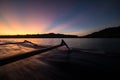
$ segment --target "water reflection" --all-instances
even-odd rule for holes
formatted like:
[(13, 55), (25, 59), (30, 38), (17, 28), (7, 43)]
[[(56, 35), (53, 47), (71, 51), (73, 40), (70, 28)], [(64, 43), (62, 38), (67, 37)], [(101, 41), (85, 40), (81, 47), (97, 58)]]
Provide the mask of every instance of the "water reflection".
[[(78, 48), (82, 50), (96, 50), (110, 52), (120, 52), (119, 50), (120, 48), (120, 39), (101, 39), (93, 38), (95, 39), (89, 38), (90, 39), (86, 38), (64, 38), (66, 39), (62, 38), (12, 38), (10, 39), (0, 39), (0, 44), (7, 42), (24, 42), (22, 41), (27, 40), (39, 45), (51, 45), (53, 46), (59, 44), (61, 41), (61, 39), (64, 39), (66, 43), (67, 43), (69, 47), (74, 48)], [(0, 46), (0, 57), (6, 56), (9, 55), (14, 55), (19, 53), (28, 52), (36, 49), (33, 49), (35, 48), (25, 46), (21, 46), (13, 44), (8, 44), (10, 45), (4, 45)]]
[(9, 44), (7, 45), (1, 45), (0, 48), (0, 58), (7, 57), (7, 56), (11, 56), (23, 53), (28, 52), (36, 49), (32, 48), (16, 45), (18, 44)]

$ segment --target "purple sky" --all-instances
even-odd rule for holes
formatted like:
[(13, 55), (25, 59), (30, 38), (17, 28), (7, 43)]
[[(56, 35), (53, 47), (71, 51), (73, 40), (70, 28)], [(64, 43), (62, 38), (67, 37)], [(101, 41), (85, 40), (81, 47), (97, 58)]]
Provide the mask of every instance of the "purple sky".
[(0, 28), (1, 30), (0, 34), (2, 35), (7, 34), (33, 34), (40, 33), (38, 34), (54, 32), (55, 33), (71, 34), (84, 35), (107, 27), (116, 26), (120, 25), (120, 5), (119, 7), (120, 1), (118, 0), (0, 0)]

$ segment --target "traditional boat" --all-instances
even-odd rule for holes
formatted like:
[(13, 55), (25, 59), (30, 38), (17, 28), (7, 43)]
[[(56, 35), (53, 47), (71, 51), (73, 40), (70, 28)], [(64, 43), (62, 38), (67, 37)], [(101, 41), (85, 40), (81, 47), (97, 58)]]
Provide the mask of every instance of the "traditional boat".
[[(66, 44), (64, 40), (61, 40), (61, 43), (57, 45), (46, 48), (45, 47), (42, 49), (35, 50), (30, 52), (22, 53), (24, 54), (19, 54), (12, 56), (5, 57), (0, 59), (0, 66), (2, 66), (16, 61), (30, 57), (44, 52), (57, 48), (62, 46), (66, 46), (70, 51), (70, 49), (67, 44)], [(10, 42), (2, 44), (0, 44), (1, 45), (15, 44), (19, 45), (23, 45), (23, 43), (29, 43), (33, 45), (33, 46), (38, 48), (42, 46), (40, 46), (38, 45), (29, 41), (26, 40), (22, 42)]]

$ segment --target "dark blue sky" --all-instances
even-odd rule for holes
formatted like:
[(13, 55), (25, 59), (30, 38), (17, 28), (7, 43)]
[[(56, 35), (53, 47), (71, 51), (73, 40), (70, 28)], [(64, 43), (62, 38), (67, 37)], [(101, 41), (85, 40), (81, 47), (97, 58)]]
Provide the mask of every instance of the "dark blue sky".
[(71, 34), (84, 35), (94, 31), (102, 29), (107, 27), (116, 26), (120, 25), (120, 5), (119, 7), (120, 1), (118, 0), (0, 0), (0, 28), (2, 29), (2, 33), (1, 31), (0, 34), (30, 34), (43, 33), (47, 33), (51, 32), (58, 33)]

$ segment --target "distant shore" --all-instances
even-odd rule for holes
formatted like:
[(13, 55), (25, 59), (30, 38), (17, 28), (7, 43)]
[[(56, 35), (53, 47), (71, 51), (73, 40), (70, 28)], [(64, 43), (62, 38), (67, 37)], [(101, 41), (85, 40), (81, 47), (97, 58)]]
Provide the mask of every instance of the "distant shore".
[(47, 34), (34, 34), (20, 35), (0, 35), (0, 38), (79, 38), (79, 36), (75, 35), (70, 35), (60, 34), (51, 33)]
[(82, 36), (74, 35), (64, 34), (56, 33), (58, 34), (54, 33), (40, 34), (33, 34), (19, 35), (0, 35), (0, 38), (120, 38), (120, 26), (116, 26), (118, 27), (111, 27), (103, 29), (99, 31), (94, 32), (87, 35)]

